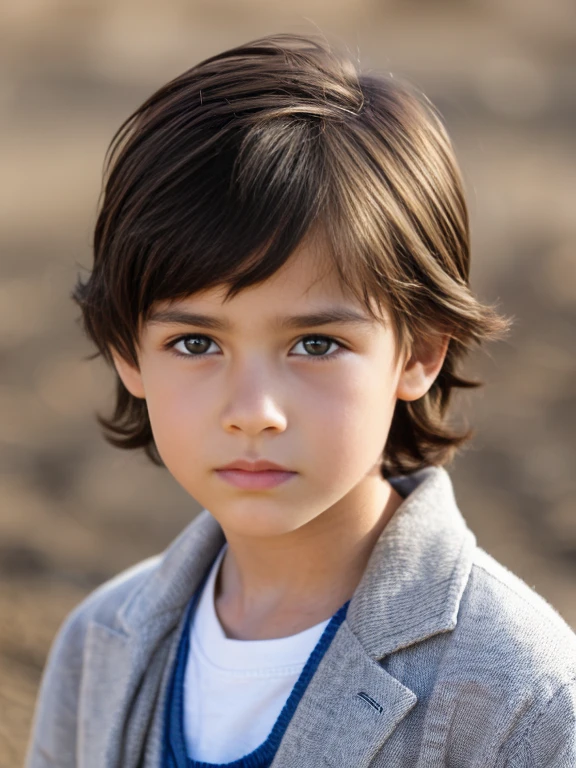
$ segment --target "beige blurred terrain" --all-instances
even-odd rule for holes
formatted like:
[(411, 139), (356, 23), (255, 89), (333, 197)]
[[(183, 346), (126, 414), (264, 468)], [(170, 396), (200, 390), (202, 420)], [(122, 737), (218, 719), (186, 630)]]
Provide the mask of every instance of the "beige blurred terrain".
[(78, 271), (91, 268), (90, 245), (105, 149), (118, 124), (156, 87), (204, 57), (268, 32), (320, 30), (342, 39), (366, 68), (393, 72), (418, 84), (443, 112), (466, 178), (473, 228), (473, 283), (479, 294), (516, 320), (511, 337), (470, 362), (470, 370), (487, 379), (488, 386), (464, 404), (478, 436), (452, 467), (458, 500), (480, 544), (547, 598), (576, 629), (576, 191), (576, 7), (572, 0), (297, 0), (287, 5), (268, 0), (138, 0), (7, 0), (0, 13), (0, 768), (22, 765), (38, 683), (50, 643), (65, 614), (92, 588), (124, 567), (163, 549), (194, 515), (198, 507), (165, 471), (148, 464), (143, 456), (115, 450), (102, 440), (93, 413), (112, 404), (112, 377), (99, 360), (85, 360), (92, 351), (82, 335), (69, 294)]

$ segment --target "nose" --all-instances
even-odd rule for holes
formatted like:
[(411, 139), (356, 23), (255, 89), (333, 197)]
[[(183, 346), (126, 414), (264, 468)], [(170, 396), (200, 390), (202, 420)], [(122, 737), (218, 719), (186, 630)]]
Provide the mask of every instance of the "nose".
[(287, 419), (285, 411), (280, 403), (280, 388), (279, 383), (274, 381), (272, 373), (264, 368), (261, 362), (254, 361), (245, 363), (232, 372), (228, 383), (228, 394), (221, 416), (223, 429), (230, 432), (241, 431), (252, 437), (257, 435), (266, 430), (281, 432), (287, 428)]

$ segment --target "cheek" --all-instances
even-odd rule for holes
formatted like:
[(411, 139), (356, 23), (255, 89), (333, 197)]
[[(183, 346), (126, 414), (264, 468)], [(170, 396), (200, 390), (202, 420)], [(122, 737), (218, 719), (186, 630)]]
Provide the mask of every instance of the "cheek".
[(155, 442), (162, 458), (168, 467), (177, 469), (179, 463), (185, 462), (189, 469), (192, 464), (189, 457), (200, 451), (204, 429), (202, 419), (206, 412), (197, 395), (192, 394), (189, 384), (184, 386), (186, 382), (176, 377), (162, 377), (152, 374), (145, 381), (147, 406)]
[(303, 423), (308, 435), (306, 452), (310, 457), (323, 456), (322, 463), (331, 476), (349, 476), (367, 469), (379, 458), (386, 442), (395, 405), (395, 375), (392, 367), (382, 367), (381, 375), (375, 374), (374, 369), (362, 365), (353, 370), (349, 370), (326, 381), (322, 391), (306, 407), (306, 414), (300, 409), (299, 420), (305, 417)]

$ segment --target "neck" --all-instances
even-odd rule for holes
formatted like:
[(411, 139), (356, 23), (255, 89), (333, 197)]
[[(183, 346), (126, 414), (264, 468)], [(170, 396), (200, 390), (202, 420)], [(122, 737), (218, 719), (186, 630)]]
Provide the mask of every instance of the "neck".
[(267, 639), (295, 634), (327, 619), (352, 596), (362, 576), (375, 543), (402, 500), (389, 483), (381, 478), (379, 472), (370, 474), (346, 497), (298, 530), (276, 537), (265, 538), (245, 537), (225, 532), (228, 544), (217, 581), (215, 599), (218, 616), (227, 635), (239, 639)]

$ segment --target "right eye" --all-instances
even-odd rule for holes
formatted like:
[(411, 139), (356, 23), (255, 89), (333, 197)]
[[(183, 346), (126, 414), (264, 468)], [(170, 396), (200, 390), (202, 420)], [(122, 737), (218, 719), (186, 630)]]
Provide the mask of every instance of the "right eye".
[(174, 354), (181, 357), (201, 357), (206, 355), (210, 345), (215, 343), (210, 337), (200, 334), (188, 334), (175, 339), (168, 343), (167, 347), (171, 349)]

